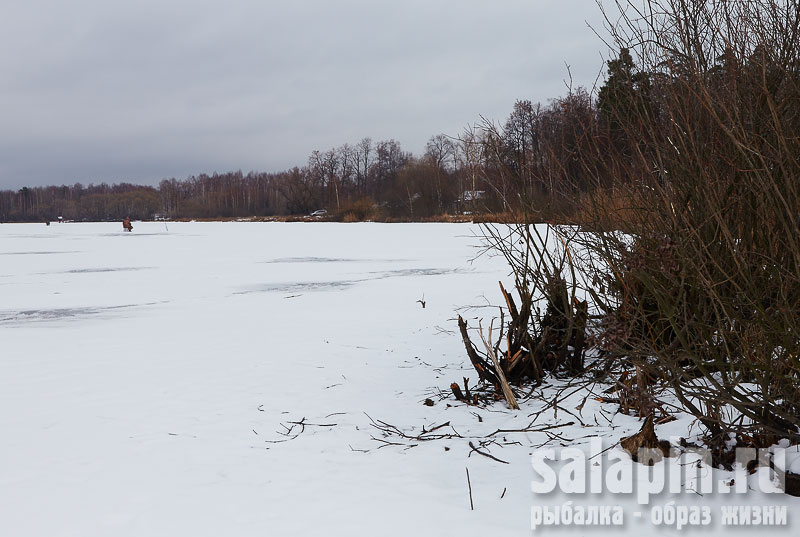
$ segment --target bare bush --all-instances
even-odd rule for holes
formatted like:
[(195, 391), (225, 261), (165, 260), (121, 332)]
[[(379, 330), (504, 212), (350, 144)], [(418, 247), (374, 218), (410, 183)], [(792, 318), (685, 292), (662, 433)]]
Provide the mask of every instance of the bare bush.
[[(603, 317), (595, 339), (600, 364), (606, 373), (619, 366), (628, 372), (616, 381), (621, 394), (628, 394), (641, 415), (654, 410), (653, 385), (670, 385), (680, 404), (704, 425), (714, 446), (721, 448), (732, 434), (745, 443), (764, 446), (779, 437), (800, 438), (800, 136), (800, 15), (797, 2), (780, 0), (619, 0), (615, 5), (620, 16), (606, 18), (619, 57), (609, 62), (608, 79), (589, 105), (590, 115), (562, 104), (546, 112), (560, 116), (559, 129), (544, 129), (546, 114), (538, 107), (521, 107), (516, 116), (531, 119), (503, 126), (485, 125), (487, 152), (492, 162), (486, 169), (503, 177), (497, 184), (519, 223), (514, 241), (502, 240), (490, 228), (488, 240), (507, 257), (517, 279), (517, 291), (533, 303), (561, 278), (570, 290), (568, 302), (550, 302), (565, 321), (575, 315), (574, 302), (581, 292), (589, 300), (591, 313)], [(530, 223), (544, 220), (579, 224), (581, 229), (560, 244), (545, 244)], [(530, 154), (509, 151), (508, 132), (520, 130), (526, 124)], [(556, 103), (583, 102), (574, 95)], [(541, 320), (531, 323), (541, 331)]]
[(634, 238), (632, 245), (603, 238), (592, 245), (612, 263), (617, 301), (616, 321), (624, 326), (615, 350), (646, 365), (649, 373), (670, 383), (683, 406), (697, 416), (720, 444), (731, 432), (748, 442), (769, 443), (777, 436), (796, 436), (800, 425), (800, 385), (799, 372), (800, 252), (798, 220), (800, 209), (800, 14), (796, 3), (774, 1), (653, 1), (619, 3), (623, 21), (612, 28), (618, 45), (636, 51), (640, 70), (650, 78), (648, 91), (610, 111), (627, 160), (614, 184), (615, 190), (638, 204), (635, 213), (618, 217), (619, 225)]

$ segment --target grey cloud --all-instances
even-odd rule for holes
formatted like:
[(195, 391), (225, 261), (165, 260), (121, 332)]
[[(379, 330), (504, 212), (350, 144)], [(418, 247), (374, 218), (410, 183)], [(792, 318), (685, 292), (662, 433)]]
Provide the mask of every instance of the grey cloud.
[(373, 0), (225, 1), (145, 1), (75, 0), (71, 2), (12, 0), (0, 21), (0, 118), (0, 189), (26, 185), (108, 181), (156, 182), (159, 178), (235, 169), (272, 171), (303, 163), (311, 150), (328, 148), (365, 137), (398, 139), (408, 151), (420, 152), (429, 136), (441, 132), (456, 134), (480, 116), (501, 120), (508, 114), (515, 99), (545, 100), (563, 93), (567, 61), (577, 84), (591, 85), (601, 68), (601, 44), (586, 26), (586, 21), (600, 26), (599, 11), (592, 0), (501, 0), (379, 1)]

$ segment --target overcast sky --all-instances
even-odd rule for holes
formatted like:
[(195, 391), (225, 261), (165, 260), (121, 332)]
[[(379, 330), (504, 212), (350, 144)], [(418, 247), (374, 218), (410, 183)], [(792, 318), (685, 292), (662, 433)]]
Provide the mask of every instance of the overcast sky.
[(369, 136), (376, 140), (394, 138), (407, 150), (420, 154), (429, 137), (438, 133), (455, 135), (482, 117), (504, 120), (516, 99), (543, 101), (563, 93), (569, 63), (575, 84), (591, 86), (602, 69), (604, 46), (586, 25), (603, 26), (594, 0), (123, 0), (4, 0), (0, 28), (0, 189), (47, 184), (117, 182), (154, 183), (163, 178), (235, 170), (277, 171), (305, 163), (312, 149), (324, 150)]

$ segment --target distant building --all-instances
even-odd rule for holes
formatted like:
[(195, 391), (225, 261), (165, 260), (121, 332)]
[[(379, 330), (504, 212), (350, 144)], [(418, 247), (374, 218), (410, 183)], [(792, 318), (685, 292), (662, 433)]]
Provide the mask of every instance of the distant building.
[(485, 196), (486, 192), (482, 190), (469, 190), (463, 192), (460, 199), (461, 202), (473, 202), (479, 200)]

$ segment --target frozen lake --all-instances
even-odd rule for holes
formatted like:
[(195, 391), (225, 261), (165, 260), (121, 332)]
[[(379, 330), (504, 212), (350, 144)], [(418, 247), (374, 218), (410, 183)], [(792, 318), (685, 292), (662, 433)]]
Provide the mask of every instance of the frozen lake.
[[(0, 225), (0, 536), (75, 536), (494, 535), (530, 535), (533, 506), (565, 504), (626, 506), (625, 527), (591, 527), (591, 535), (639, 534), (652, 531), (647, 512), (634, 495), (533, 494), (531, 456), (536, 446), (581, 447), (598, 437), (610, 450), (619, 439), (641, 429), (640, 419), (619, 413), (584, 389), (572, 390), (552, 408), (553, 380), (514, 413), (501, 402), (486, 407), (467, 406), (439, 393), (466, 376), (476, 382), (454, 320), (461, 312), (473, 327), (498, 315), (498, 279), (512, 286), (502, 259), (479, 255), (478, 226), (463, 224), (191, 223), (134, 223), (134, 233), (123, 233), (120, 223)], [(688, 479), (681, 495), (654, 498), (654, 505), (672, 501), (715, 508), (727, 503), (798, 506), (798, 499), (776, 494), (698, 495)], [(697, 428), (691, 416), (677, 415), (677, 420), (657, 427), (659, 438), (685, 436)], [(449, 437), (431, 442), (413, 439), (437, 426)], [(726, 536), (729, 528), (716, 524), (693, 530)], [(732, 473), (713, 470), (716, 484), (732, 483)], [(378, 420), (404, 434), (385, 435), (373, 426)], [(583, 535), (586, 527), (558, 528), (559, 534)], [(465, 469), (469, 469), (475, 511), (471, 510)], [(474, 452), (470, 443), (497, 457), (497, 461)]]
[[(378, 450), (366, 414), (416, 427), (437, 419), (445, 404), (430, 409), (421, 403), (434, 389), (461, 379), (464, 360), (459, 336), (441, 331), (455, 329), (456, 307), (485, 303), (482, 293), (493, 294), (506, 268), (496, 259), (471, 260), (477, 253), (476, 225), (168, 223), (134, 223), (134, 233), (123, 233), (119, 223), (0, 225), (0, 431), (0, 534), (8, 535), (243, 535), (308, 534), (322, 527), (365, 534), (377, 530), (382, 517), (398, 524), (379, 533), (408, 533), (421, 522), (442, 528), (465, 514), (464, 454), (439, 462), (442, 446), (434, 446), (437, 458), (418, 465), (404, 450)], [(304, 418), (314, 423), (337, 423), (336, 427), (310, 428), (292, 442), (275, 444), (284, 423)], [(521, 511), (517, 526), (526, 527), (527, 511)], [(456, 367), (444, 376), (433, 367)], [(399, 513), (413, 508), (416, 521)]]

